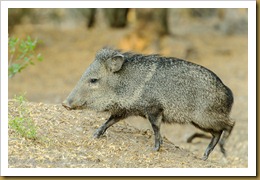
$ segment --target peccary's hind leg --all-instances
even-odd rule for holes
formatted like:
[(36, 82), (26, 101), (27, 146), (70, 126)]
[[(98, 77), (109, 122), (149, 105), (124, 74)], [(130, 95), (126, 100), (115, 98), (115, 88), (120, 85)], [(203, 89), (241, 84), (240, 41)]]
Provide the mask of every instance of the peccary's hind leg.
[(109, 128), (111, 126), (124, 118), (123, 116), (111, 115), (107, 121), (100, 127), (99, 127), (95, 133), (94, 134), (94, 138), (98, 138), (102, 135), (104, 134), (108, 127)]
[(161, 111), (156, 112), (148, 113), (148, 118), (152, 126), (154, 132), (155, 140), (155, 144), (154, 149), (155, 151), (159, 151), (160, 147), (161, 143), (162, 145), (162, 140), (160, 132), (160, 127), (162, 119), (162, 115)]
[(210, 153), (212, 152), (219, 140), (223, 131), (219, 131), (219, 132), (212, 131), (211, 133), (213, 137), (212, 137), (211, 141), (208, 146), (202, 158), (202, 160), (207, 160)]
[(194, 133), (194, 134), (190, 136), (187, 140), (188, 143), (191, 143), (194, 138), (200, 138), (211, 139), (211, 137), (205, 134), (201, 133)]
[(220, 147), (221, 151), (226, 158), (226, 152), (224, 147), (226, 139), (230, 136), (231, 133), (235, 123), (227, 129), (223, 131), (223, 134), (219, 142)]

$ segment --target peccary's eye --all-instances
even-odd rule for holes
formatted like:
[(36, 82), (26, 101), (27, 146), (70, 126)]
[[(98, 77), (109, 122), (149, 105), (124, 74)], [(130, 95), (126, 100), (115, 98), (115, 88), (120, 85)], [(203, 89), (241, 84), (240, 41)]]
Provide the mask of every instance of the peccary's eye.
[(98, 80), (99, 79), (93, 78), (91, 80), (90, 78), (90, 83), (96, 83)]

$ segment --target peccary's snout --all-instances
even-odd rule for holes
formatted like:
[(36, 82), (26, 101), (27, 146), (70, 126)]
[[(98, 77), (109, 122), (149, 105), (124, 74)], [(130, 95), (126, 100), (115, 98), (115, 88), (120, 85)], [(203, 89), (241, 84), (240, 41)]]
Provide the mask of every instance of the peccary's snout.
[(67, 99), (62, 102), (62, 106), (63, 106), (68, 110), (72, 110), (73, 109), (70, 104), (71, 104)]
[(62, 106), (63, 106), (68, 110), (76, 110), (85, 109), (85, 107), (86, 103), (83, 103), (79, 101), (76, 101), (75, 98), (71, 98), (70, 95), (67, 99), (62, 102)]

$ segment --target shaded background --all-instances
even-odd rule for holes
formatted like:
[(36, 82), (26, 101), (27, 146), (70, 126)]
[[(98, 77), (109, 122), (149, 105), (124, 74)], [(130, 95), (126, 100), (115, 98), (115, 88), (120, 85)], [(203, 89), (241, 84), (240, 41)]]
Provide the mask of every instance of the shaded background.
[[(24, 38), (28, 35), (35, 39), (37, 38), (40, 42), (36, 51), (41, 53), (44, 57), (44, 61), (26, 69), (9, 80), (9, 99), (17, 94), (26, 92), (27, 98), (31, 101), (50, 103), (60, 103), (66, 96), (74, 86), (89, 64), (93, 61), (96, 51), (105, 46), (110, 46), (124, 50), (129, 50), (140, 53), (157, 53), (167, 56), (173, 56), (186, 59), (205, 66), (214, 71), (225, 81), (224, 71), (230, 67), (229, 64), (238, 53), (240, 58), (236, 58), (237, 63), (246, 63), (247, 53), (247, 9), (9, 9), (9, 36), (14, 36), (20, 38)], [(235, 45), (240, 45), (241, 49), (235, 50)], [(229, 73), (227, 80), (233, 78)], [(247, 68), (247, 64), (245, 64), (240, 68)]]
[[(233, 92), (235, 101), (231, 115), (237, 122), (231, 137), (227, 144), (227, 151), (233, 154), (232, 167), (247, 167), (247, 145), (248, 141), (247, 130), (248, 111), (247, 107), (248, 103), (248, 68), (247, 9), (207, 9), (202, 9), (9, 9), (9, 36), (24, 38), (29, 34), (32, 38), (36, 38), (41, 42), (36, 50), (44, 56), (43, 62), (36, 62), (34, 66), (29, 66), (20, 73), (9, 79), (8, 90), (8, 96), (11, 100), (15, 94), (22, 94), (26, 92), (26, 98), (30, 101), (51, 104), (59, 104), (63, 101), (73, 88), (85, 70), (94, 59), (96, 51), (105, 46), (110, 46), (124, 50), (128, 50), (140, 53), (158, 53), (164, 56), (172, 56), (185, 59), (204, 66), (216, 73)], [(201, 152), (200, 146), (194, 146), (187, 144), (185, 140), (189, 135), (197, 130), (190, 126), (181, 127), (177, 126), (162, 126), (162, 132), (168, 139), (185, 148)], [(126, 122), (141, 129), (151, 128), (147, 121), (134, 118)]]

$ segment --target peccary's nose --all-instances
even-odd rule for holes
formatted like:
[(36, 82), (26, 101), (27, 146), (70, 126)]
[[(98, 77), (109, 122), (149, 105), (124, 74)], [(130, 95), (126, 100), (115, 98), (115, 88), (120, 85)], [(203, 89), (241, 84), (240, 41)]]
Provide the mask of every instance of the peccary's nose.
[(63, 105), (67, 110), (71, 110), (72, 109), (69, 102), (66, 100), (65, 99), (62, 103), (62, 107)]

